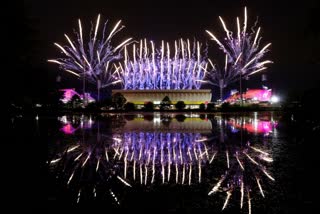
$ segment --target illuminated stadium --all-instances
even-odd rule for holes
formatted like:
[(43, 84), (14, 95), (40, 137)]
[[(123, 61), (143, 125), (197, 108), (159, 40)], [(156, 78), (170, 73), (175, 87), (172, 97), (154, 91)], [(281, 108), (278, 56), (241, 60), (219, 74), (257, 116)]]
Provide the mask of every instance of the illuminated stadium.
[(191, 108), (198, 108), (201, 103), (207, 103), (211, 101), (211, 90), (199, 90), (204, 80), (206, 73), (207, 65), (205, 53), (202, 54), (202, 44), (196, 41), (192, 42), (188, 40), (184, 41), (182, 39), (174, 42), (174, 49), (170, 51), (170, 46), (168, 42), (162, 41), (161, 45), (159, 49), (155, 49), (155, 44), (151, 41), (141, 40), (137, 46), (133, 44), (132, 49), (131, 60), (126, 46), (124, 52), (125, 59), (124, 62), (115, 65), (116, 69), (114, 73), (116, 79), (122, 83), (123, 90), (113, 90), (112, 94), (120, 93), (126, 98), (127, 102), (131, 102), (138, 106), (150, 102), (158, 106), (167, 95), (173, 104), (179, 101), (183, 101)]
[[(243, 100), (247, 103), (271, 103), (272, 101), (272, 90), (270, 89), (248, 89), (242, 96)], [(240, 96), (240, 94), (238, 92), (233, 94), (223, 101), (232, 104), (239, 103), (241, 99)]]
[[(65, 104), (71, 101), (74, 96), (77, 95), (82, 101), (84, 98), (83, 94), (78, 94), (80, 93), (76, 92), (75, 88), (69, 88), (67, 89), (60, 89), (61, 92), (63, 92), (63, 95), (61, 99), (60, 100), (61, 102)], [(96, 102), (95, 101), (95, 99), (89, 94), (91, 93), (85, 93), (85, 98), (86, 98), (88, 103)]]
[(167, 96), (169, 97), (173, 105), (179, 101), (183, 101), (190, 108), (198, 108), (201, 103), (208, 104), (211, 100), (211, 90), (113, 90), (112, 92), (113, 94), (117, 93), (121, 93), (125, 97), (127, 101), (133, 103), (138, 107), (148, 102), (151, 102), (156, 105), (159, 105), (163, 99)]

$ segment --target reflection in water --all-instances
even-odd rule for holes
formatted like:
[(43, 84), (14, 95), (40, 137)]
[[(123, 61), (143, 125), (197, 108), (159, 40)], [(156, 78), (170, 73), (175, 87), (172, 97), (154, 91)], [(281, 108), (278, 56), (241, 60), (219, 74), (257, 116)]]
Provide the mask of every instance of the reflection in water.
[(250, 193), (253, 189), (254, 182), (256, 183), (262, 196), (265, 197), (263, 189), (261, 185), (262, 181), (267, 183), (266, 178), (274, 182), (274, 179), (267, 170), (267, 165), (273, 161), (273, 160), (270, 154), (260, 148), (254, 147), (248, 143), (240, 148), (230, 148), (230, 147), (225, 150), (226, 162), (226, 170), (224, 174), (222, 174), (220, 178), (216, 184), (212, 188), (208, 195), (211, 195), (219, 191), (226, 193), (226, 197), (222, 210), (226, 207), (231, 196), (233, 192), (240, 191), (240, 198), (239, 200), (241, 210), (243, 206), (244, 195), (247, 195), (249, 213), (251, 212)]
[[(154, 183), (156, 173), (161, 176), (162, 184), (166, 181), (170, 183), (170, 179), (174, 173), (176, 183), (184, 184), (187, 176), (189, 186), (192, 181), (192, 175), (193, 167), (197, 165), (198, 176), (198, 182), (201, 183), (201, 165), (209, 160), (209, 152), (205, 143), (206, 138), (202, 137), (200, 133), (179, 133), (139, 132), (128, 132), (121, 134), (115, 134), (113, 137), (114, 142), (112, 146), (115, 152), (114, 158), (118, 156), (120, 161), (123, 156), (124, 166), (124, 178), (127, 178), (128, 163), (131, 164), (132, 176), (134, 181), (136, 178), (136, 171), (138, 167), (140, 178), (140, 183), (148, 184), (147, 182)], [(151, 171), (151, 177), (148, 181), (149, 168)], [(157, 173), (157, 168), (159, 168), (160, 173)]]
[[(277, 124), (273, 119), (272, 115), (268, 118), (258, 119), (256, 112), (253, 117), (237, 117), (223, 118), (220, 116), (216, 116), (217, 126), (219, 129), (219, 142), (224, 144), (225, 147), (220, 150), (220, 155), (223, 155), (223, 150), (225, 150), (226, 170), (221, 176), (208, 194), (211, 195), (219, 191), (226, 194), (222, 210), (224, 210), (228, 204), (230, 198), (235, 191), (239, 191), (240, 193), (239, 202), (241, 210), (243, 207), (245, 196), (247, 199), (248, 212), (251, 213), (251, 200), (250, 193), (258, 188), (262, 197), (265, 197), (262, 185), (275, 180), (270, 174), (267, 169), (273, 161), (271, 154), (270, 145), (266, 144), (263, 145), (259, 142), (253, 145), (248, 139), (248, 134), (263, 134), (263, 136), (267, 136), (273, 131)], [(240, 144), (236, 142), (240, 140)]]
[(76, 130), (80, 128), (83, 129), (91, 129), (94, 122), (93, 121), (90, 115), (89, 117), (88, 117), (84, 115), (80, 116), (76, 116), (74, 115), (70, 117), (65, 116), (59, 117), (58, 116), (58, 120), (62, 123), (62, 126), (60, 130), (61, 131), (65, 134), (70, 135), (68, 134), (73, 134)]
[(51, 170), (56, 174), (56, 178), (60, 180), (67, 188), (70, 188), (72, 197), (76, 197), (76, 202), (79, 203), (81, 196), (85, 195), (84, 199), (89, 195), (96, 198), (98, 193), (108, 192), (110, 197), (118, 204), (120, 203), (113, 189), (113, 185), (115, 187), (119, 184), (114, 181), (117, 179), (129, 186), (125, 181), (121, 180), (119, 176), (117, 176), (117, 164), (109, 160), (109, 155), (108, 146), (109, 142), (108, 138), (102, 135), (90, 136), (85, 136), (85, 132), (82, 132), (78, 139), (61, 151), (56, 157), (56, 158), (50, 161)]
[(273, 120), (273, 117), (269, 118), (257, 118), (257, 112), (256, 114), (255, 112), (254, 117), (244, 117), (236, 119), (234, 118), (229, 118), (228, 123), (230, 125), (234, 132), (236, 132), (240, 129), (244, 129), (247, 131), (251, 133), (261, 133), (267, 135), (272, 132), (277, 125), (277, 122)]
[[(145, 186), (164, 185), (168, 184), (197, 186), (205, 181), (209, 196), (208, 200), (221, 194), (225, 195), (221, 206), (223, 210), (227, 208), (230, 200), (237, 201), (241, 210), (246, 203), (247, 211), (251, 213), (252, 198), (256, 197), (257, 193), (265, 197), (265, 188), (275, 180), (270, 173), (270, 168), (273, 161), (272, 157), (271, 146), (268, 139), (275, 129), (276, 122), (270, 114), (259, 119), (255, 113), (252, 117), (237, 117), (205, 115), (197, 116), (183, 115), (185, 116), (158, 114), (151, 115), (124, 115), (118, 114), (106, 116), (108, 126), (102, 125), (104, 120), (98, 119), (94, 120), (90, 117), (81, 116), (63, 117), (59, 118), (62, 124), (61, 131), (68, 135), (72, 133), (76, 140), (72, 138), (71, 143), (57, 153), (50, 163), (51, 172), (59, 179), (63, 185), (74, 191), (70, 196), (76, 198), (76, 202), (87, 201), (91, 197), (95, 198), (108, 192), (108, 197), (113, 200), (116, 204), (120, 204), (119, 195), (128, 188), (134, 188), (141, 185)], [(257, 135), (261, 134), (262, 140), (252, 140), (252, 134)], [(69, 124), (70, 128), (63, 128)]]

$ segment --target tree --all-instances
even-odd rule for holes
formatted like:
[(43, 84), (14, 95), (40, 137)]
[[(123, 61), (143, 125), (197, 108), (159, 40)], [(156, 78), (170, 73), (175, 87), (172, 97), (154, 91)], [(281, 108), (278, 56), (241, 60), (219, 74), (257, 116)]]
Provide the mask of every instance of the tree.
[(125, 114), (124, 117), (126, 121), (131, 121), (135, 119), (135, 114)]
[(200, 110), (205, 110), (205, 104), (203, 103), (201, 103), (199, 107)]
[(144, 120), (149, 121), (149, 122), (154, 120), (154, 118), (153, 114), (148, 114), (150, 115), (147, 114), (145, 115), (144, 116)]
[(230, 103), (228, 102), (224, 102), (221, 106), (221, 110), (224, 111), (225, 110), (229, 110), (231, 107)]
[(172, 117), (169, 115), (168, 115), (164, 114), (166, 115), (161, 115), (161, 121), (164, 126), (169, 127), (170, 124), (172, 120)]
[(47, 103), (50, 107), (50, 108), (55, 109), (56, 109), (60, 108), (64, 106), (63, 102), (60, 100), (63, 96), (63, 92), (58, 90), (53, 90), (55, 91), (51, 91), (48, 96)]
[(207, 118), (207, 114), (200, 114), (199, 118), (202, 120), (205, 120)]
[(163, 110), (167, 110), (171, 108), (169, 107), (173, 104), (172, 103), (169, 97), (167, 96), (165, 96), (161, 102), (160, 105), (160, 109)]
[(175, 104), (175, 108), (179, 110), (183, 110), (186, 106), (184, 102), (185, 101), (179, 101)]
[(184, 122), (184, 121), (186, 118), (187, 117), (182, 114), (179, 114), (175, 116), (176, 120), (179, 122)]
[(67, 107), (70, 108), (77, 108), (81, 107), (82, 103), (83, 103), (79, 95), (75, 94), (67, 104)]
[(111, 96), (110, 98), (107, 98), (101, 101), (100, 102), (100, 106), (103, 107), (109, 108), (113, 105)]
[(114, 93), (116, 94), (112, 95), (112, 104), (116, 110), (118, 110), (123, 109), (124, 105), (126, 102), (126, 98), (120, 93)]
[(124, 106), (124, 107), (126, 111), (131, 111), (135, 110), (135, 106), (134, 103), (130, 102), (127, 102)]
[(144, 104), (144, 109), (147, 111), (152, 111), (154, 108), (154, 104), (152, 102), (148, 102)]
[(100, 104), (96, 102), (93, 102), (89, 103), (86, 107), (86, 109), (91, 110), (100, 110), (99, 105)]
[(207, 110), (210, 111), (214, 110), (215, 106), (214, 103), (208, 103), (207, 106)]

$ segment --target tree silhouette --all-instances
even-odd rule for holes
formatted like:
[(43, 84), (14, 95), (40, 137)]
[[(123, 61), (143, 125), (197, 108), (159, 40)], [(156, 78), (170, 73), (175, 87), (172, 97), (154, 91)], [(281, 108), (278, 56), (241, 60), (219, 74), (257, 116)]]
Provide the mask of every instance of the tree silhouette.
[(116, 94), (112, 95), (112, 103), (115, 109), (118, 110), (123, 109), (124, 106), (126, 102), (126, 98), (120, 93), (114, 93)]
[(171, 108), (169, 107), (173, 104), (172, 103), (169, 97), (167, 96), (165, 96), (161, 102), (160, 105), (160, 109), (163, 110), (167, 110)]
[(154, 104), (152, 102), (148, 102), (144, 104), (144, 107), (146, 111), (152, 111), (154, 108)]
[(185, 101), (179, 101), (175, 104), (175, 108), (179, 110), (183, 110), (186, 106), (184, 102)]
[(131, 111), (135, 110), (135, 106), (134, 103), (128, 102), (124, 105), (125, 110), (127, 111)]

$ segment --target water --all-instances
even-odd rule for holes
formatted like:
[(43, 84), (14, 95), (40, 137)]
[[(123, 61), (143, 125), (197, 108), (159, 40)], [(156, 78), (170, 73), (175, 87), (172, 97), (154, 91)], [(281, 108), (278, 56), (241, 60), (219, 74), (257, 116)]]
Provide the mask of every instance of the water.
[[(293, 213), (307, 209), (310, 205), (312, 200), (305, 183), (309, 173), (305, 166), (306, 160), (312, 160), (311, 153), (302, 145), (311, 141), (305, 136), (307, 132), (313, 133), (311, 127), (303, 126), (292, 118), (278, 112), (211, 114), (188, 113), (184, 114), (157, 113), (135, 114), (73, 115), (60, 115), (56, 117), (41, 117), (26, 122), (32, 125), (34, 142), (40, 142), (42, 147), (47, 146), (47, 155), (41, 154), (43, 174), (47, 174), (46, 193), (49, 208), (68, 207), (72, 209), (87, 206), (94, 208), (101, 207), (108, 209), (124, 208), (139, 211), (160, 211), (171, 212), (183, 210), (190, 211), (199, 208), (215, 213)], [(16, 119), (13, 128), (19, 130), (24, 123)]]

